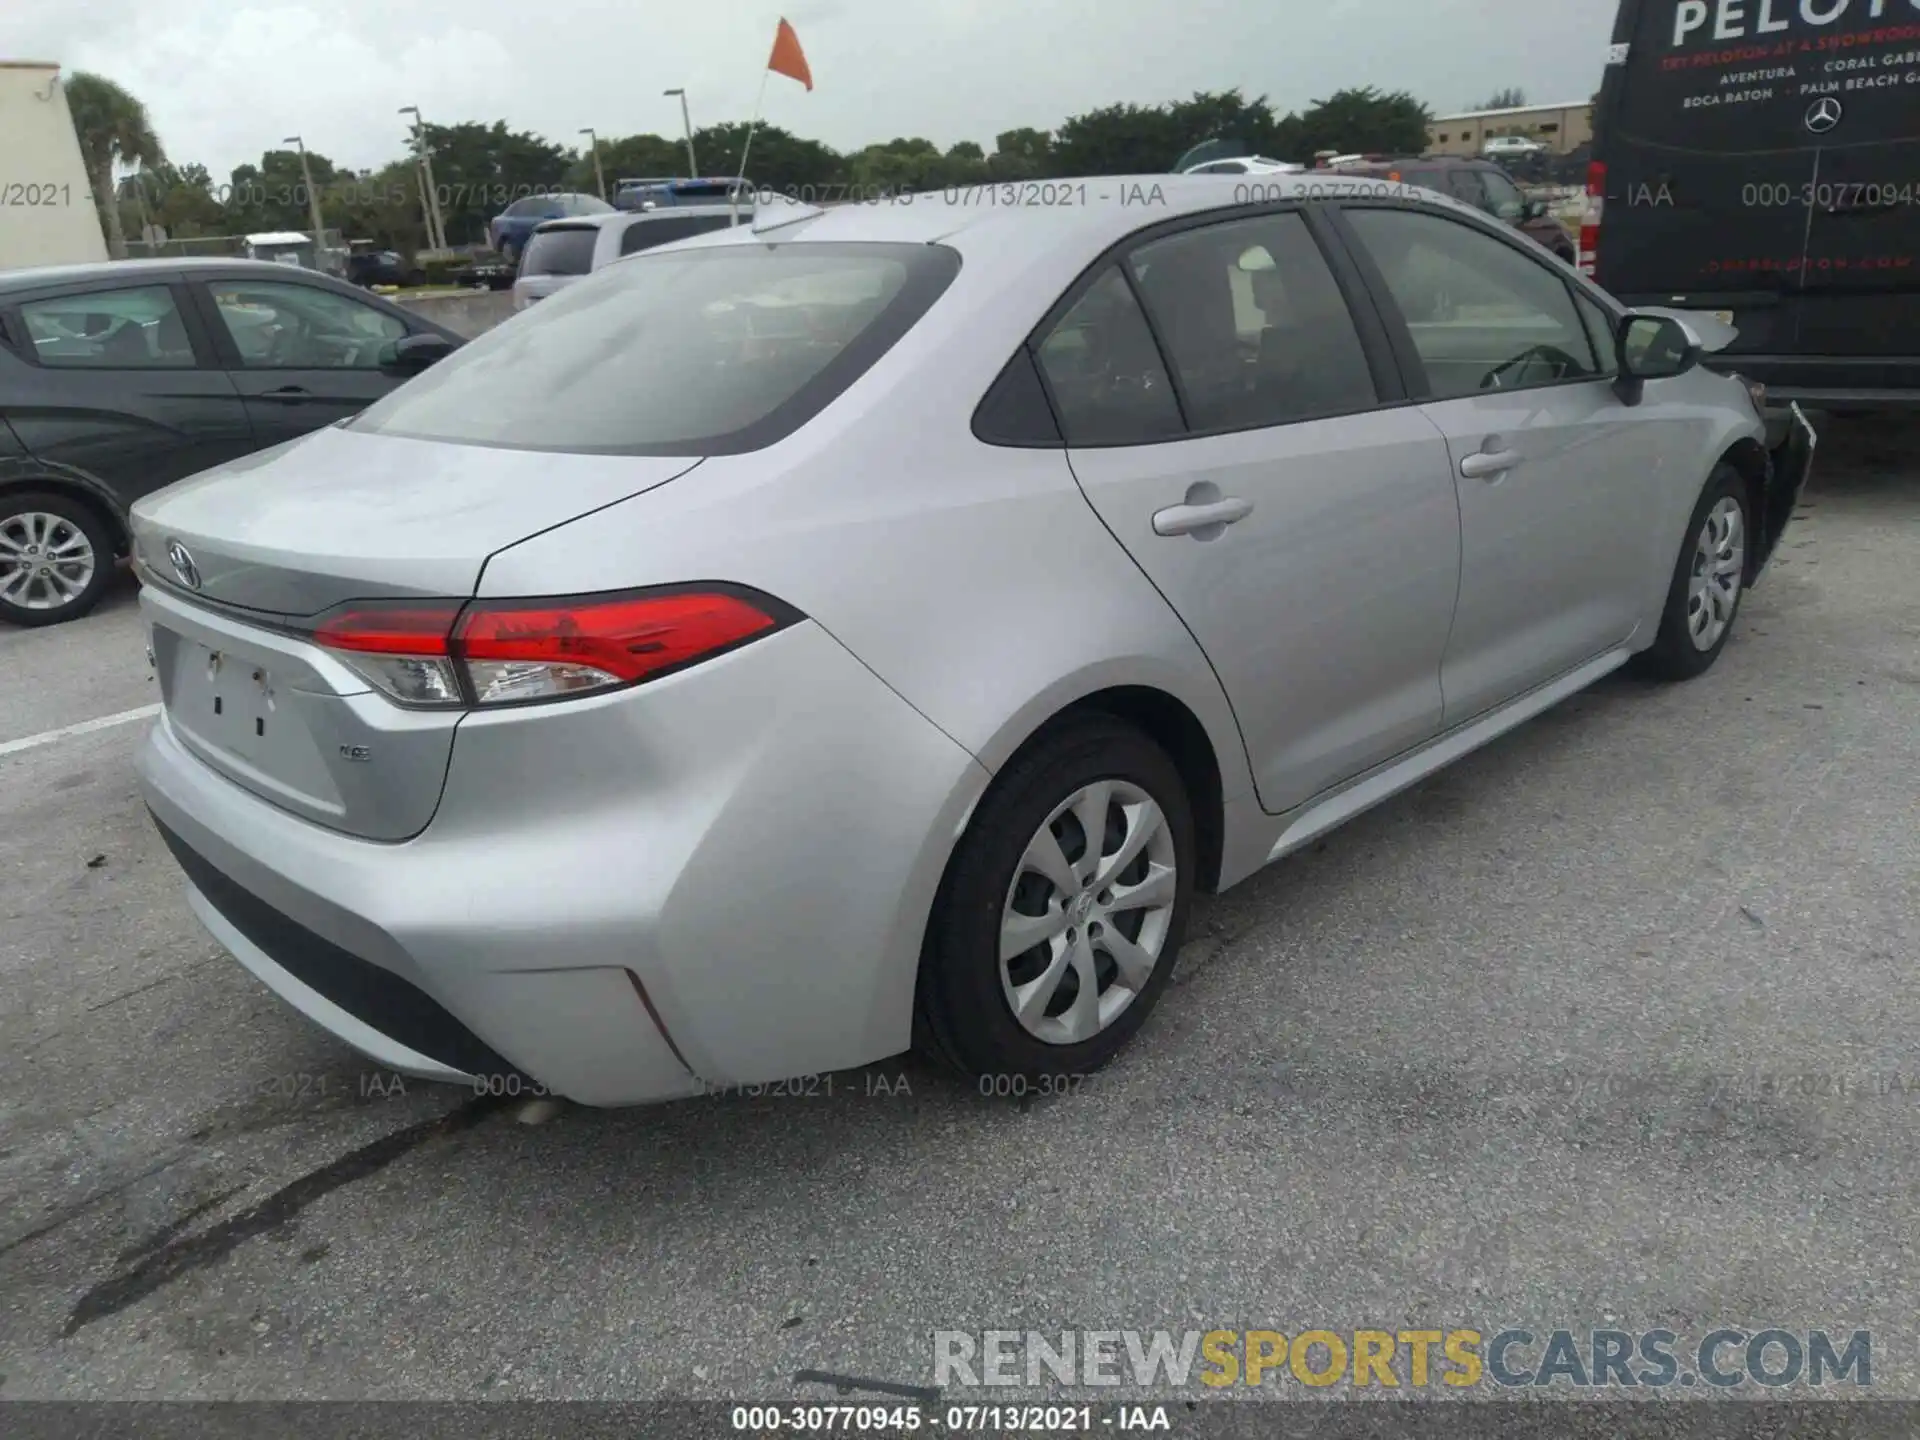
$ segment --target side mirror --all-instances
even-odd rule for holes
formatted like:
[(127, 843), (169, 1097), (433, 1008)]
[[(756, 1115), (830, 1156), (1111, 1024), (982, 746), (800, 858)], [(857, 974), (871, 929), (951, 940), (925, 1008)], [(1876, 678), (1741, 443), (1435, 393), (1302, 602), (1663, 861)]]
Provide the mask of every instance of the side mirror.
[(1527, 222), (1537, 221), (1546, 218), (1549, 213), (1549, 206), (1544, 200), (1527, 200), (1523, 214), (1523, 220)]
[(452, 353), (455, 347), (453, 343), (436, 334), (424, 333), (406, 336), (389, 344), (381, 355), (380, 368), (388, 373), (402, 375), (416, 374)]
[(1690, 328), (1671, 316), (1629, 312), (1621, 321), (1616, 337), (1620, 372), (1617, 388), (1624, 403), (1638, 404), (1646, 381), (1678, 377), (1697, 366), (1703, 352), (1703, 342)]

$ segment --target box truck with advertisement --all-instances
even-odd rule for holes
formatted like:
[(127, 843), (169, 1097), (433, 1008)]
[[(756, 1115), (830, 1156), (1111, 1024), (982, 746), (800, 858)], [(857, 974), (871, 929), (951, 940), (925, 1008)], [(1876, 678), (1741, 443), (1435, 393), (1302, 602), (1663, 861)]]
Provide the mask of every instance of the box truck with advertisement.
[(1600, 95), (1580, 266), (1626, 304), (1708, 311), (1738, 328), (1738, 339), (1712, 360), (1766, 386), (1768, 399), (1841, 412), (1920, 406), (1920, 0), (1622, 0)]

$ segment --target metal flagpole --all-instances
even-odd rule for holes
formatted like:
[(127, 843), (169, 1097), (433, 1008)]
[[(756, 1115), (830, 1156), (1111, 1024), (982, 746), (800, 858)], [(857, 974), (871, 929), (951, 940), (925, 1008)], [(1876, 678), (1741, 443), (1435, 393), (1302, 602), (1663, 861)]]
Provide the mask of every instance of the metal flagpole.
[(744, 181), (751, 143), (763, 106), (765, 90), (772, 71), (770, 65), (764, 69), (749, 130), (745, 139), (736, 184), (731, 193), (732, 213), (731, 222), (737, 224), (738, 197)]

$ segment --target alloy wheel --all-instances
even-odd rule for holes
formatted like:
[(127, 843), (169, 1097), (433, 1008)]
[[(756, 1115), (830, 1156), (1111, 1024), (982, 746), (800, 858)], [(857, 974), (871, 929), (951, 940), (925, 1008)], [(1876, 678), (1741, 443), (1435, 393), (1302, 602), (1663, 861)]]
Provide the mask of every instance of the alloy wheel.
[(1736, 498), (1724, 495), (1709, 511), (1697, 539), (1689, 583), (1686, 624), (1693, 646), (1702, 653), (1714, 649), (1730, 625), (1741, 594), (1746, 556), (1743, 509)]
[(1110, 1027), (1147, 986), (1162, 958), (1178, 895), (1176, 853), (1171, 829), (1161, 808), (1141, 787), (1118, 779), (1085, 785), (1059, 805), (1031, 838), (1019, 862), (1002, 911), (999, 963), (1003, 993), (1019, 1025), (1037, 1039), (1052, 1045), (1080, 1044)]
[(91, 585), (99, 562), (93, 544), (78, 526), (62, 515), (26, 510), (0, 519), (0, 600), (24, 609), (42, 611), (59, 609), (74, 603)]

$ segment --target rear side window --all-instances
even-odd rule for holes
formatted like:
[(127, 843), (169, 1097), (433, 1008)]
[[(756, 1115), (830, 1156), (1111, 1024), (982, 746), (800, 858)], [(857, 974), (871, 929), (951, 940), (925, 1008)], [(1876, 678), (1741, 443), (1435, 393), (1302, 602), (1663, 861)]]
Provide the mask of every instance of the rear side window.
[(1184, 231), (1140, 247), (1130, 259), (1156, 333), (1163, 339), (1188, 409), (1187, 421), (1196, 432), (1250, 428), (1367, 409), (1378, 399), (1361, 343), (1337, 283), (1300, 214), (1285, 213)]
[(197, 364), (192, 345), (169, 286), (159, 285), (103, 290), (22, 304), (19, 309), (28, 340), (41, 365), (52, 368), (190, 368)]
[(594, 226), (567, 226), (535, 232), (528, 244), (521, 264), (521, 273), (528, 275), (584, 275), (592, 270), (593, 257), (599, 231)]
[(465, 346), (361, 413), (348, 428), (456, 443), (579, 453), (686, 455), (731, 454), (761, 448), (794, 431), (856, 381), (924, 315), (959, 271), (959, 255), (948, 247), (926, 244), (744, 243), (644, 256), (602, 270)]
[[(1606, 123), (1622, 137), (1697, 153), (1736, 155), (1912, 139), (1920, 93), (1920, 8), (1901, 0), (1770, 0), (1666, 0), (1642, 5), (1621, 95)], [(1838, 117), (1815, 114), (1814, 107), (1822, 101), (1837, 102)]]
[(1070, 446), (1103, 446), (1150, 443), (1184, 436), (1185, 426), (1152, 333), (1120, 269), (1110, 266), (1039, 343), (1038, 359)]
[(668, 215), (627, 225), (622, 236), (619, 253), (624, 256), (693, 236), (729, 227), (732, 223), (731, 215), (681, 216)]

